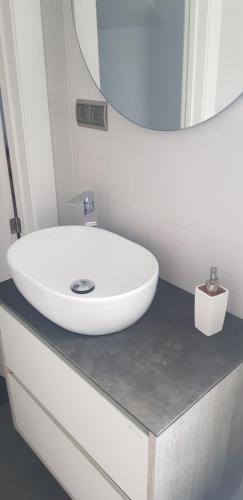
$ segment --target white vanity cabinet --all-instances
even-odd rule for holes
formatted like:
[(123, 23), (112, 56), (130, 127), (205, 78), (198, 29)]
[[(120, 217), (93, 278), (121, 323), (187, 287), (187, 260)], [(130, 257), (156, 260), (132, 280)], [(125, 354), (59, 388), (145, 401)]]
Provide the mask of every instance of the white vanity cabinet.
[[(22, 323), (1, 306), (0, 311), (0, 324), (6, 368), (8, 373), (7, 377), (16, 427), (29, 443), (41, 456), (44, 454), (44, 462), (55, 472), (56, 468), (55, 457), (59, 460), (60, 453), (53, 438), (52, 431), (59, 435), (63, 434), (60, 446), (64, 447), (62, 453), (65, 467), (72, 470), (73, 464), (66, 456), (65, 446), (68, 445), (77, 456), (83, 454), (82, 461), (90, 460), (90, 482), (97, 483), (96, 496), (85, 497), (82, 492), (70, 495), (77, 499), (86, 500), (97, 500), (101, 498), (99, 483), (105, 484), (110, 493), (104, 496), (105, 500), (111, 500), (124, 497), (123, 493), (134, 500), (147, 500), (148, 446), (149, 440), (148, 435), (72, 368), (48, 346), (38, 338)], [(45, 451), (39, 450), (39, 446), (35, 441), (35, 428), (37, 434), (45, 434), (49, 428), (47, 444), (51, 442), (52, 456), (45, 457)], [(87, 477), (85, 468), (80, 467), (80, 483)], [(72, 489), (66, 485), (62, 477), (56, 473), (57, 477), (66, 489), (72, 493)], [(34, 421), (30, 435), (25, 433)], [(25, 408), (21, 410), (21, 397)], [(40, 445), (45, 446), (41, 440)], [(118, 492), (113, 487), (118, 487)]]
[(71, 497), (76, 499), (105, 500), (120, 500), (125, 497), (115, 489), (112, 485), (97, 469), (91, 462), (44, 410), (18, 382), (11, 374), (8, 374), (8, 386), (12, 403), (12, 409), (15, 426), (22, 436), (47, 466)]
[(0, 306), (0, 330), (14, 425), (19, 432), (57, 479), (71, 497), (76, 500), (117, 500), (127, 498), (133, 500), (243, 500), (242, 482), (243, 440), (238, 438), (243, 432), (243, 368), (239, 366), (158, 436), (144, 431), (139, 425), (76, 370), (46, 342), (15, 316), (4, 306)]

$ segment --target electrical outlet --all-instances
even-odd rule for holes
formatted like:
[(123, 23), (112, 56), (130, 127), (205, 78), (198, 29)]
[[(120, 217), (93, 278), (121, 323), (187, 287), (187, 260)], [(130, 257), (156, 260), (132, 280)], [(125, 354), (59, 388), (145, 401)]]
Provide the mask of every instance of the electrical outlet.
[(86, 103), (82, 102), (77, 102), (76, 109), (76, 115), (78, 124), (83, 125), (89, 125), (90, 121), (90, 105)]
[(77, 100), (76, 105), (76, 116), (78, 125), (107, 131), (108, 128), (107, 123), (107, 103), (103, 101), (97, 101)]
[(90, 120), (91, 124), (100, 128), (104, 128), (105, 126), (105, 110), (104, 106), (103, 106), (92, 104), (90, 107)]

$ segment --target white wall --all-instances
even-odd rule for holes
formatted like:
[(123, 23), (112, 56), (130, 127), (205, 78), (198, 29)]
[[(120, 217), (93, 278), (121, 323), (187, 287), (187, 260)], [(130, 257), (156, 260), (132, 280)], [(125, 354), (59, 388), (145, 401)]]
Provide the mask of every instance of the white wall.
[[(230, 310), (243, 318), (243, 141), (242, 137), (243, 123), (243, 96), (218, 116), (205, 123), (190, 129), (176, 132), (155, 132), (141, 128), (129, 122), (109, 107), (109, 129), (107, 133), (78, 127), (75, 122), (75, 98), (100, 98), (99, 94), (83, 62), (73, 28), (69, 0), (63, 0), (65, 22), (58, 11), (61, 3), (57, 0), (42, 0), (43, 16), (46, 39), (46, 50), (57, 190), (60, 220), (64, 223), (73, 219), (64, 202), (69, 196), (87, 189), (95, 190), (100, 225), (140, 242), (153, 251), (160, 263), (160, 276), (187, 290), (193, 291), (195, 284), (202, 282), (207, 276), (210, 264), (218, 264), (223, 284), (230, 288)], [(63, 29), (65, 33), (67, 60), (64, 60)]]
[(89, 68), (97, 85), (100, 87), (100, 79), (99, 56), (97, 21), (96, 0), (86, 0), (82, 1), (78, 0), (73, 0), (73, 7), (76, 24), (75, 25), (78, 36), (79, 42), (85, 57), (88, 62), (89, 60)]

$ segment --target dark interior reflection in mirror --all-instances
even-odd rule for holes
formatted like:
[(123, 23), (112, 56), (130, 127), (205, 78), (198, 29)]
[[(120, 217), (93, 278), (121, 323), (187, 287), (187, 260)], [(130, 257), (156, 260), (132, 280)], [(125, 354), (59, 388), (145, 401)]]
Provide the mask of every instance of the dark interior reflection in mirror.
[(77, 0), (73, 0), (74, 19), (78, 38), (83, 55), (90, 72), (105, 98), (122, 114), (133, 122), (148, 128), (162, 130), (174, 130), (191, 126), (201, 122), (211, 117), (231, 103), (243, 91), (243, 0)]

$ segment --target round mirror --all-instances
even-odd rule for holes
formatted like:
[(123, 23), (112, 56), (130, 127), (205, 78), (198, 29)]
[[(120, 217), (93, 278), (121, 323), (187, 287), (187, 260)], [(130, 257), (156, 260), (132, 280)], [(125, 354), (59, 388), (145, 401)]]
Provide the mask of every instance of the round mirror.
[(73, 0), (73, 11), (76, 30), (81, 50), (91, 75), (107, 101), (124, 116), (137, 124), (148, 128), (160, 130), (174, 130), (193, 126), (211, 117), (229, 105), (243, 90), (243, 0)]

